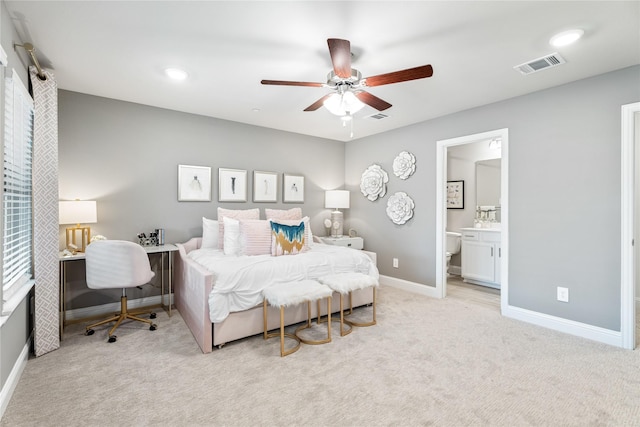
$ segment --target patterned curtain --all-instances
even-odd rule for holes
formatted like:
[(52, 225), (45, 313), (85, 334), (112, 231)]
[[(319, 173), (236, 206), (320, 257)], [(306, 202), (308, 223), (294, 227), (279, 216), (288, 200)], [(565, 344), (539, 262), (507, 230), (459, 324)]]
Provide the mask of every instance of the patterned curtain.
[(57, 84), (53, 73), (44, 69), (45, 80), (38, 77), (36, 68), (32, 66), (29, 70), (34, 102), (33, 163), (33, 217), (34, 255), (35, 301), (35, 336), (34, 341), (35, 355), (40, 356), (60, 347), (59, 259), (58, 188), (58, 119)]

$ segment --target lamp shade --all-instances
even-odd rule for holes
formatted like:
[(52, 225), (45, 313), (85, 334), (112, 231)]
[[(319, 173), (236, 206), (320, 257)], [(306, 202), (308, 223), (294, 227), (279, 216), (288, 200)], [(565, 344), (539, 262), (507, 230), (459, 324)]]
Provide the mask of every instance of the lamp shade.
[(349, 191), (345, 190), (330, 190), (325, 192), (325, 208), (338, 209), (342, 208), (344, 209), (349, 208), (350, 200), (350, 195)]
[(59, 201), (59, 224), (78, 224), (97, 223), (97, 206), (96, 201), (84, 201), (76, 200), (74, 201)]
[(323, 103), (326, 109), (330, 111), (333, 114), (339, 116), (356, 113), (366, 105), (358, 99), (352, 91), (348, 91), (341, 94), (339, 93), (335, 93), (328, 97)]

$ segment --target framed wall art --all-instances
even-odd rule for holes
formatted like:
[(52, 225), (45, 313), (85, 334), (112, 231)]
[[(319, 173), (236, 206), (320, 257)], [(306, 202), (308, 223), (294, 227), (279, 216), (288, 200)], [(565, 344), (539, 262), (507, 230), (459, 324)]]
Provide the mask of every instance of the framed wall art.
[(202, 166), (178, 165), (178, 201), (211, 201), (211, 168)]
[(304, 203), (304, 176), (292, 175), (284, 174), (283, 181), (283, 202), (288, 203)]
[(447, 181), (446, 193), (447, 195), (447, 209), (464, 209), (464, 180), (458, 181)]
[(253, 173), (253, 202), (277, 202), (278, 184), (278, 173), (273, 172), (255, 171)]
[(218, 200), (221, 202), (247, 202), (247, 170), (243, 170), (219, 168), (219, 196)]

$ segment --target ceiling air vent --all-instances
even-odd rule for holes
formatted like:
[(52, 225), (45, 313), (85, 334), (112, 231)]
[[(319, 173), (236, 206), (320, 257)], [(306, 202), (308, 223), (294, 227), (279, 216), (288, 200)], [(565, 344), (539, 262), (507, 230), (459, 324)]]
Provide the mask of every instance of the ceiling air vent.
[(526, 75), (552, 67), (562, 64), (567, 63), (558, 53), (554, 53), (528, 62), (514, 67), (514, 69), (520, 72), (521, 74)]
[(388, 115), (381, 113), (377, 113), (364, 117), (367, 118), (378, 120), (381, 120), (389, 117)]

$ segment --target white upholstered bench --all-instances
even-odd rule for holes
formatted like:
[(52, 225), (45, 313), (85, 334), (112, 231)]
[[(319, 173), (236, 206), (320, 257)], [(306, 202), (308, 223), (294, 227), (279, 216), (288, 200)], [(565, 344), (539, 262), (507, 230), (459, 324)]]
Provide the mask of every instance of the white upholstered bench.
[[(365, 274), (353, 272), (323, 276), (317, 281), (328, 286), (331, 290), (340, 293), (340, 332), (341, 336), (349, 334), (352, 329), (345, 329), (344, 324), (361, 327), (374, 325), (377, 323), (376, 316), (376, 289), (379, 285), (378, 280)], [(367, 288), (372, 286), (373, 298), (372, 308), (373, 310), (372, 321), (368, 322), (358, 322), (345, 318), (343, 306), (343, 295), (349, 294), (349, 315), (353, 314), (352, 296), (352, 292), (358, 290)], [(330, 322), (330, 318), (327, 320)]]
[[(304, 329), (311, 327), (311, 302), (318, 301), (327, 297), (327, 307), (329, 319), (331, 312), (331, 296), (333, 292), (328, 286), (319, 283), (313, 280), (302, 280), (304, 281), (290, 282), (278, 284), (270, 286), (263, 291), (263, 309), (264, 331), (264, 339), (280, 336), (280, 348), (281, 358), (298, 350), (301, 342), (308, 344), (322, 344), (331, 342), (331, 325), (329, 320), (327, 328), (327, 339), (315, 340), (304, 339), (299, 336), (298, 332)], [(304, 302), (307, 302), (308, 315), (306, 324), (298, 327), (293, 334), (284, 332), (284, 313), (285, 307), (297, 305)], [(280, 308), (280, 327), (279, 332), (273, 332), (269, 333), (267, 330), (268, 321), (267, 316), (267, 305)], [(297, 344), (292, 348), (285, 350), (284, 345), (286, 337), (296, 340)]]

